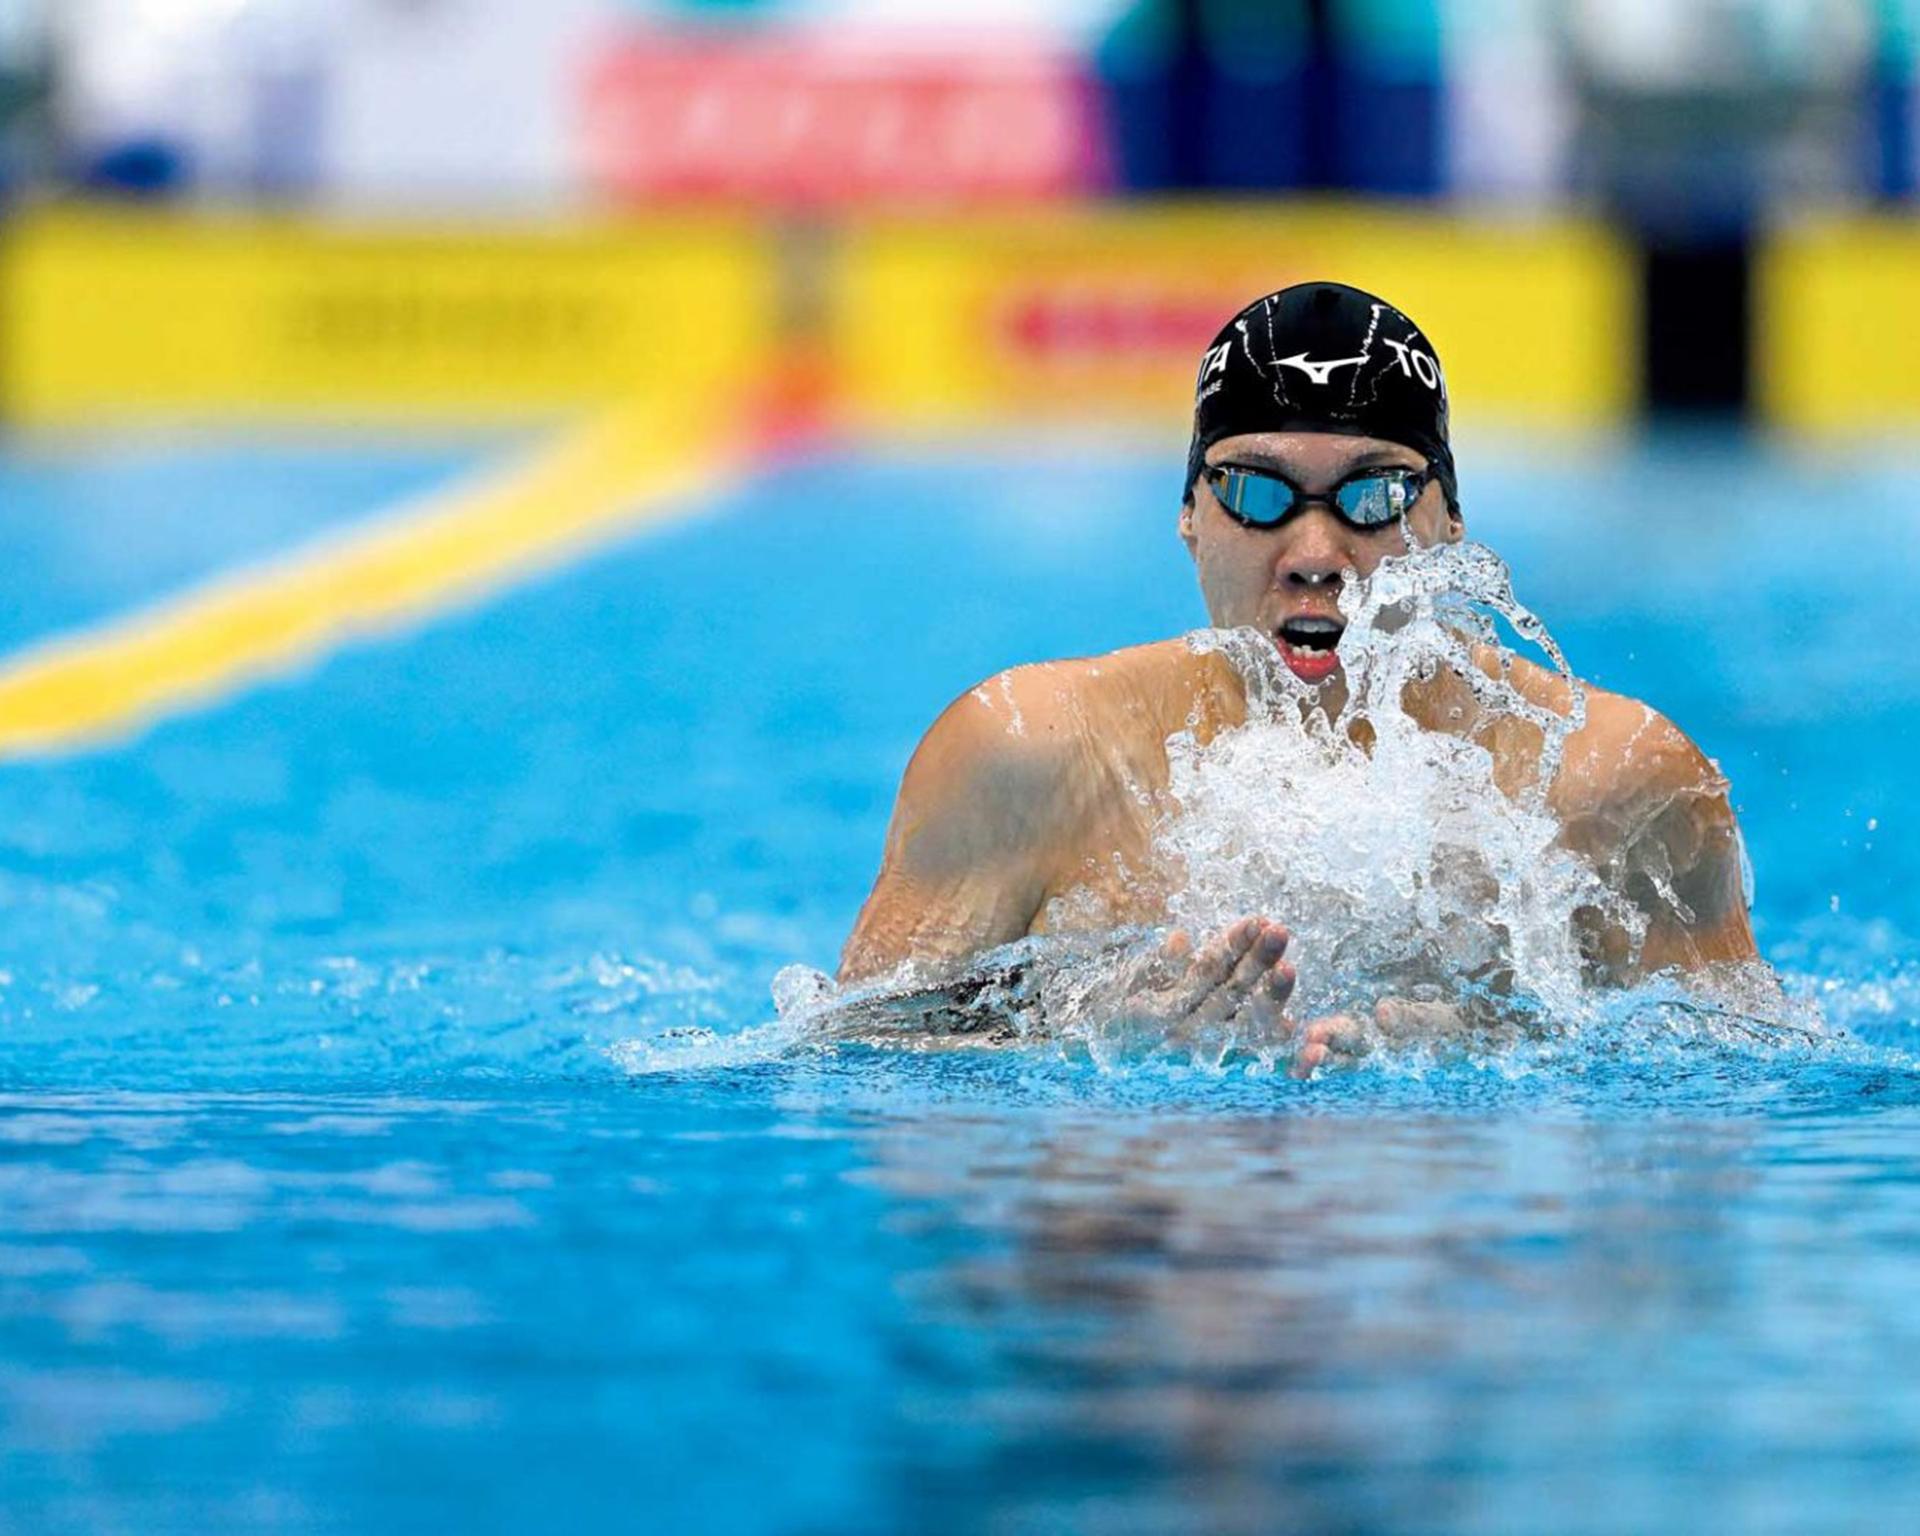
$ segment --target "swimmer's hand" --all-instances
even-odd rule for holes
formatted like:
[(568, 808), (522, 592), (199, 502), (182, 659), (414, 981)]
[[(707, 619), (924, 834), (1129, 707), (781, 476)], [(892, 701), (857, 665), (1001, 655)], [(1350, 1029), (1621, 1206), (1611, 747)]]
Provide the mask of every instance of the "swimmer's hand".
[(1381, 1000), (1367, 1023), (1343, 1013), (1298, 1022), (1285, 1012), (1297, 979), (1294, 967), (1283, 958), (1291, 936), (1284, 925), (1256, 915), (1238, 920), (1196, 952), (1185, 930), (1172, 932), (1159, 951), (1162, 972), (1172, 974), (1159, 988), (1132, 998), (1134, 1021), (1162, 1032), (1167, 1045), (1222, 1058), (1235, 1047), (1289, 1059), (1289, 1076), (1305, 1081), (1324, 1065), (1351, 1063), (1378, 1046), (1399, 1046), (1426, 1040), (1458, 1038), (1469, 1030), (1464, 1013), (1448, 1004), (1392, 999)]
[(1451, 1003), (1390, 998), (1378, 1002), (1368, 1023), (1346, 1013), (1311, 1020), (1301, 1027), (1290, 1073), (1296, 1078), (1307, 1079), (1324, 1064), (1350, 1064), (1377, 1047), (1400, 1048), (1418, 1044), (1455, 1043), (1481, 1039), (1489, 1033), (1487, 1025), (1476, 1023), (1464, 1008)]
[(1296, 982), (1294, 967), (1283, 958), (1291, 935), (1283, 925), (1257, 915), (1238, 920), (1196, 949), (1186, 930), (1173, 931), (1158, 950), (1152, 985), (1131, 992), (1124, 1009), (1128, 1024), (1179, 1048), (1224, 1058), (1235, 1046), (1256, 1048), (1288, 1032), (1284, 1009)]

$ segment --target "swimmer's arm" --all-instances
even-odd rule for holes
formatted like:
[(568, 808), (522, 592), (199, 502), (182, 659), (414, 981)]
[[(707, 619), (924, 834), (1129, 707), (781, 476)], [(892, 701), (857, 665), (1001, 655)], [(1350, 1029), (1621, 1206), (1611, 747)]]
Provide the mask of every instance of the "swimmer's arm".
[(977, 691), (960, 697), (933, 725), (909, 762), (895, 808), (878, 877), (843, 951), (839, 972), (842, 985), (867, 981), (912, 960), (941, 969), (1026, 935), (1048, 894), (1052, 860), (1060, 844), (1065, 780), (1064, 754), (1059, 737), (1037, 713), (1019, 729)]
[(1605, 967), (1616, 981), (1629, 982), (1665, 970), (1697, 971), (1721, 963), (1753, 960), (1758, 956), (1746, 899), (1740, 834), (1723, 775), (1677, 727), (1655, 715), (1650, 728), (1635, 739), (1632, 752), (1623, 755), (1606, 798), (1582, 827), (1569, 826), (1569, 842), (1578, 848), (1582, 841), (1613, 884), (1643, 915), (1648, 926), (1637, 955), (1608, 953)]

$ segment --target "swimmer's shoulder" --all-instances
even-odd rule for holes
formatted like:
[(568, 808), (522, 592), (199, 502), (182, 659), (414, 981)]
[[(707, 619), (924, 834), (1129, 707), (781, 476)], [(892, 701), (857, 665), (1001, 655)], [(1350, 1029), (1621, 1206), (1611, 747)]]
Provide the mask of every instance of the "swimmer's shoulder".
[(929, 727), (911, 758), (902, 788), (902, 806), (948, 815), (988, 816), (1011, 836), (1026, 838), (1047, 829), (1058, 832), (1068, 818), (1087, 751), (1089, 696), (1100, 692), (1100, 663), (1107, 658), (1078, 658), (1016, 665), (991, 675), (955, 697)]
[(890, 823), (881, 877), (927, 889), (970, 888), (984, 878), (993, 888), (1036, 893), (1044, 890), (1072, 797), (1072, 744), (1037, 680), (1018, 667), (995, 675), (956, 697), (929, 725), (907, 763)]
[(992, 675), (960, 694), (932, 725), (912, 758), (901, 792), (908, 819), (991, 820), (1003, 839), (1067, 849), (1112, 817), (1117, 787), (1153, 790), (1165, 785), (1168, 737), (1190, 729), (1201, 741), (1245, 719), (1244, 689), (1224, 657), (1196, 653), (1182, 638), (1090, 656), (1023, 664)]
[[(1680, 792), (1718, 794), (1727, 788), (1718, 768), (1675, 722), (1638, 699), (1582, 682), (1586, 716), (1583, 726), (1568, 737), (1553, 796), (1563, 814), (1628, 809)], [(1573, 688), (1566, 676), (1520, 657), (1508, 657), (1507, 678), (1527, 702), (1566, 718), (1573, 710)], [(1484, 670), (1494, 676), (1499, 670), (1492, 651), (1476, 648)]]
[[(1629, 819), (1653, 808), (1677, 794), (1723, 796), (1728, 786), (1718, 767), (1676, 723), (1640, 699), (1583, 683), (1586, 717), (1582, 727), (1569, 736), (1554, 795), (1566, 812), (1606, 812)], [(1526, 662), (1515, 670), (1515, 680), (1528, 700), (1566, 716), (1571, 710), (1571, 688), (1566, 678)]]
[(1586, 726), (1569, 741), (1564, 776), (1585, 783), (1589, 800), (1621, 812), (1654, 809), (1676, 795), (1723, 797), (1729, 787), (1717, 764), (1673, 721), (1644, 702), (1625, 695), (1589, 687)]
[(1192, 728), (1204, 736), (1245, 719), (1245, 688), (1224, 655), (1198, 653), (1182, 637), (1092, 655), (1025, 664), (994, 675), (972, 689), (956, 705), (971, 700), (1006, 736), (1042, 748), (1119, 742), (1136, 738), (1159, 747), (1172, 732)]
[(1651, 926), (1638, 962), (1644, 971), (1755, 957), (1755, 947), (1747, 912), (1750, 896), (1740, 832), (1728, 781), (1714, 761), (1674, 722), (1639, 699), (1588, 687), (1586, 727), (1569, 738), (1564, 765), (1550, 793), (1568, 846), (1588, 856), (1649, 918)]

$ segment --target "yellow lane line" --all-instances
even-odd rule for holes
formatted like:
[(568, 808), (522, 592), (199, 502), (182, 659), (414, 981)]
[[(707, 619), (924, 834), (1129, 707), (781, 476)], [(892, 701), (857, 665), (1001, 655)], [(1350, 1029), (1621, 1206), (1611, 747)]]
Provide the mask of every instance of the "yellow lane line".
[(638, 528), (684, 517), (714, 494), (712, 436), (687, 414), (635, 410), (613, 413), (565, 433), (518, 463), (468, 485), (403, 504), (382, 516), (260, 564), (229, 572), (148, 608), (0, 659), (0, 760), (86, 747), (226, 696), (257, 680), (295, 668), (357, 639), (398, 629), (546, 570)]

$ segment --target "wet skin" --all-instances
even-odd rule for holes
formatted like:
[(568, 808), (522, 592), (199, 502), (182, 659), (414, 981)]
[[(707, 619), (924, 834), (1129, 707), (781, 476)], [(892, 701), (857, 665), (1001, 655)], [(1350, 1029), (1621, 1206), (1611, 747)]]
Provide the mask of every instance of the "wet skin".
[[(840, 980), (866, 982), (910, 960), (949, 964), (1029, 934), (1164, 924), (1173, 875), (1153, 860), (1153, 827), (1170, 809), (1166, 739), (1191, 725), (1201, 743), (1246, 721), (1245, 689), (1226, 660), (1173, 639), (1088, 658), (1016, 668), (961, 696), (933, 724), (907, 766), (878, 879), (841, 956)], [(1617, 935), (1598, 938), (1603, 974), (1622, 983), (1661, 970), (1754, 959), (1734, 819), (1720, 775), (1679, 729), (1642, 703), (1587, 687), (1587, 723), (1571, 735), (1547, 796), (1567, 846), (1583, 854), (1646, 915), (1649, 927), (1637, 954)], [(1390, 555), (1463, 537), (1463, 522), (1432, 483), (1404, 519), (1375, 530), (1353, 528), (1316, 503), (1271, 530), (1244, 527), (1222, 510), (1203, 478), (1177, 518), (1214, 627), (1259, 629), (1333, 713), (1346, 704), (1346, 678), (1320, 655), (1290, 643), (1290, 620), (1339, 620), (1338, 599), (1350, 571), (1365, 579)], [(1292, 1048), (1295, 1074), (1306, 1075), (1357, 1030), (1349, 1018), (1295, 1022), (1285, 1012), (1295, 979), (1282, 914), (1251, 913), (1214, 935), (1171, 934), (1163, 951), (1167, 984), (1138, 1002), (1142, 1014), (1171, 1030), (1233, 1022), (1245, 1038), (1281, 1038)], [(1314, 433), (1240, 435), (1213, 445), (1208, 464), (1276, 470), (1307, 492), (1325, 491), (1362, 468), (1424, 465), (1417, 452), (1382, 440)], [(1493, 754), (1495, 782), (1510, 795), (1536, 782), (1543, 739), (1538, 726), (1482, 712), (1462, 677), (1444, 673), (1402, 701), (1421, 726), (1470, 736)], [(1529, 701), (1567, 715), (1572, 693), (1564, 679), (1516, 659), (1509, 679)], [(1391, 1035), (1443, 1026), (1431, 1011), (1383, 998), (1373, 1024)], [(1657, 867), (1677, 902), (1660, 893), (1644, 871)]]

